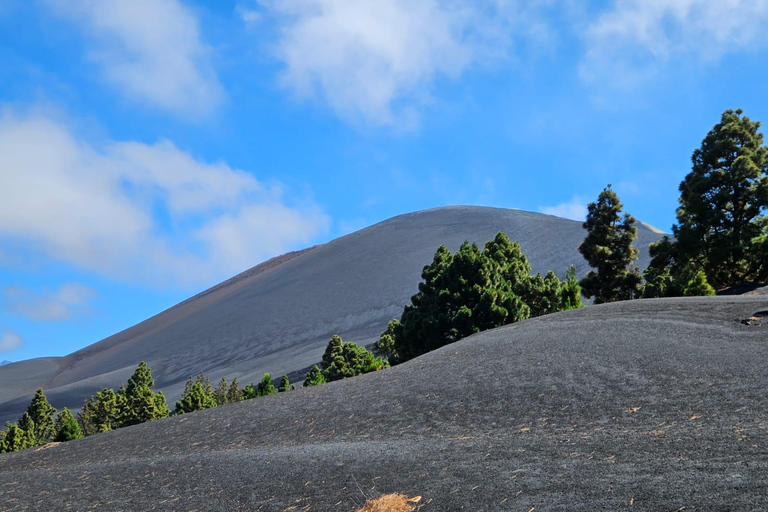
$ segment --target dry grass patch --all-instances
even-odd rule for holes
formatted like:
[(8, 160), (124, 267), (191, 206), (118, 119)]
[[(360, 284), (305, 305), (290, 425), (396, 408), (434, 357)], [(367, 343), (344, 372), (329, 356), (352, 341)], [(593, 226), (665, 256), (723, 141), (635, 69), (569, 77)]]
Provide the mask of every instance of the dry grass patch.
[(368, 500), (364, 506), (355, 512), (411, 512), (416, 510), (416, 504), (421, 500), (420, 496), (409, 498), (402, 494), (388, 494), (372, 500)]

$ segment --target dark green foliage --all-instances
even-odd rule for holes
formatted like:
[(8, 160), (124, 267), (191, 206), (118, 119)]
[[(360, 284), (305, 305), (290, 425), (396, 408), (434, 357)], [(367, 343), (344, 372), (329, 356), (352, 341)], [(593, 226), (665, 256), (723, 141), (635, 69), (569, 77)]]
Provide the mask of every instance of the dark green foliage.
[(36, 433), (35, 429), (36, 425), (29, 412), (25, 412), (20, 419), (18, 424), (19, 429), (26, 434), (25, 441), (26, 447), (31, 447), (40, 446), (41, 444), (37, 442)]
[(280, 381), (280, 384), (278, 388), (278, 392), (287, 392), (291, 390), (290, 382), (288, 377), (287, 375), (283, 375)]
[(43, 445), (50, 441), (54, 434), (54, 416), (57, 410), (50, 405), (44, 393), (42, 388), (38, 388), (32, 401), (27, 410), (29, 415), (35, 426), (33, 431), (34, 445), (39, 446)]
[(695, 276), (688, 282), (683, 291), (683, 295), (688, 296), (711, 296), (715, 295), (715, 290), (707, 281), (706, 275), (703, 270), (699, 270)]
[(229, 385), (225, 377), (222, 377), (219, 383), (214, 392), (214, 397), (216, 401), (217, 405), (222, 405), (228, 402), (227, 397), (229, 389)]
[(443, 245), (438, 249), (431, 264), (424, 267), (418, 293), (411, 298), (411, 304), (405, 307), (400, 320), (391, 321), (375, 346), (377, 353), (387, 356), (391, 365), (402, 362), (477, 332), (526, 319), (530, 317), (580, 306), (580, 289), (574, 273), (569, 284), (563, 283), (550, 271), (544, 276), (530, 276), (531, 267), (517, 242), (511, 242), (504, 233), (498, 233), (495, 238), (487, 243), (483, 251), (476, 245), (465, 241), (454, 256)]
[(199, 410), (208, 409), (216, 406), (217, 404), (210, 382), (203, 374), (200, 374), (195, 381), (189, 379), (185, 385), (185, 388), (180, 399), (175, 405), (175, 414), (181, 414), (188, 413)]
[(55, 434), (54, 441), (59, 442), (65, 442), (77, 439), (84, 437), (83, 436), (80, 426), (71, 413), (68, 408), (64, 408), (58, 415), (55, 422)]
[(326, 383), (325, 378), (320, 368), (316, 365), (314, 365), (307, 374), (304, 381), (302, 387), (307, 387), (320, 385)]
[(583, 226), (587, 231), (587, 236), (579, 248), (580, 252), (595, 271), (590, 271), (580, 284), (585, 296), (595, 298), (595, 303), (601, 303), (632, 299), (640, 295), (642, 279), (638, 268), (631, 268), (632, 263), (637, 259), (638, 250), (632, 245), (637, 236), (636, 220), (627, 213), (622, 217), (622, 203), (609, 184), (600, 194), (597, 201), (589, 204), (587, 218)]
[(390, 366), (382, 359), (377, 357), (364, 347), (360, 347), (352, 342), (343, 342), (339, 336), (334, 335), (330, 340), (322, 359), (321, 366), (326, 383), (360, 375), (381, 369)]
[(678, 281), (672, 277), (672, 267), (678, 268), (676, 244), (668, 236), (664, 236), (661, 240), (655, 243), (651, 244), (649, 251), (652, 258), (650, 263), (644, 272), (645, 286), (644, 297), (650, 298), (676, 296), (682, 294)]
[(194, 381), (190, 379), (185, 383), (185, 387), (181, 397), (176, 403), (174, 413), (179, 414), (189, 413), (195, 411), (215, 407), (217, 404), (209, 379), (201, 373)]
[(112, 389), (106, 388), (105, 389), (90, 397), (78, 415), (78, 419), (83, 435), (88, 436), (115, 429), (120, 426), (119, 421), (120, 413), (123, 405), (124, 395), (124, 388), (117, 393)]
[(21, 450), (35, 446), (34, 441), (34, 432), (28, 432), (16, 424), (10, 423), (6, 423), (6, 429), (2, 440), (0, 443), (0, 453), (6, 453)]
[[(763, 134), (759, 132), (760, 124), (742, 116), (742, 110), (728, 110), (722, 114), (721, 120), (705, 137), (700, 148), (695, 150), (692, 157), (693, 168), (680, 185), (680, 205), (677, 211), (678, 225), (673, 227), (679, 261), (690, 262), (696, 271), (703, 270), (716, 289), (766, 277), (759, 258), (754, 255), (760, 252), (759, 241), (763, 221), (761, 214), (768, 205), (768, 149), (763, 144)], [(671, 273), (676, 274), (674, 266)]]
[(271, 395), (276, 394), (276, 390), (271, 377), (271, 373), (265, 373), (261, 382), (257, 385), (256, 390), (256, 396), (259, 397)]
[(227, 403), (234, 403), (243, 400), (243, 391), (239, 387), (238, 380), (235, 376), (227, 392)]
[(141, 362), (128, 382), (124, 394), (125, 400), (120, 412), (119, 426), (128, 426), (156, 420), (167, 417), (170, 413), (165, 402), (165, 397), (160, 393), (156, 393), (150, 388), (155, 385), (150, 370), (145, 362)]
[(380, 339), (374, 344), (374, 349), (377, 355), (387, 357), (390, 364), (396, 364), (400, 358), (396, 346), (396, 340), (398, 336), (402, 336), (402, 326), (399, 320), (393, 319), (388, 323), (387, 330), (380, 335)]

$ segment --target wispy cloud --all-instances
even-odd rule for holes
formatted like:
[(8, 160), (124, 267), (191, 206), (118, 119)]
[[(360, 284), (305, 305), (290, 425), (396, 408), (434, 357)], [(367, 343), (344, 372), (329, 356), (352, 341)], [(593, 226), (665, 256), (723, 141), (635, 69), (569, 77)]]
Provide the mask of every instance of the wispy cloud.
[(612, 85), (632, 86), (663, 71), (667, 65), (691, 59), (698, 64), (717, 60), (729, 53), (765, 47), (768, 42), (764, 36), (768, 20), (768, 0), (614, 0), (609, 8), (596, 18), (586, 29), (587, 52), (581, 67), (581, 75), (586, 80), (598, 83), (607, 82)]
[(515, 0), (482, 0), (474, 3), (454, 0), (382, 0), (361, 2), (356, 0), (259, 0), (259, 5), (278, 22), (280, 36), (274, 47), (274, 53), (285, 65), (281, 78), (282, 84), (304, 98), (321, 97), (340, 116), (348, 120), (379, 125), (413, 126), (417, 121), (419, 108), (431, 101), (430, 92), (433, 83), (440, 78), (455, 79), (475, 65), (508, 55), (513, 37), (547, 39), (548, 31), (529, 12), (548, 2), (522, 2)]
[(19, 334), (13, 331), (9, 330), (4, 330), (0, 339), (0, 352), (6, 352), (11, 351), (24, 345), (24, 341)]
[(576, 196), (569, 201), (552, 206), (545, 206), (539, 207), (539, 211), (545, 214), (573, 220), (582, 221), (586, 220), (587, 210), (587, 201), (580, 196)]
[(16, 286), (7, 287), (3, 289), (4, 302), (10, 310), (33, 321), (63, 321), (68, 320), (77, 315), (87, 313), (90, 300), (96, 296), (95, 291), (88, 287), (77, 283), (66, 283), (54, 291), (36, 292), (28, 288)]
[(198, 117), (210, 113), (219, 103), (224, 93), (211, 63), (212, 50), (201, 38), (198, 20), (192, 11), (177, 0), (43, 0), (51, 7), (52, 11), (82, 26), (89, 37), (88, 57), (102, 69), (105, 79), (139, 102), (146, 102), (184, 117)]
[(8, 112), (0, 118), (0, 245), (5, 253), (15, 244), (45, 252), (50, 258), (126, 281), (146, 280), (155, 285), (174, 283), (193, 285), (225, 277), (308, 241), (329, 228), (329, 218), (313, 201), (285, 197), (279, 182), (270, 185), (260, 182), (251, 174), (223, 164), (199, 161), (167, 140), (151, 144), (109, 141), (96, 146), (78, 138), (64, 123), (43, 114), (16, 115)]

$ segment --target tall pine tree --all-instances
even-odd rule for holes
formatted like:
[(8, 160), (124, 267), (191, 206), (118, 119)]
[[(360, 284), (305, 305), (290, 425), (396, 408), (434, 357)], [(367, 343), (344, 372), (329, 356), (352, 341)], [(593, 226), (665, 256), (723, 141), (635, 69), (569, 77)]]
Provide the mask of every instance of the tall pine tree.
[[(695, 150), (692, 157), (692, 170), (680, 184), (680, 205), (677, 211), (678, 224), (672, 228), (676, 238), (675, 246), (677, 259), (693, 265), (693, 272), (703, 270), (710, 283), (719, 288), (768, 277), (764, 264), (766, 254), (761, 254), (760, 238), (764, 233), (765, 218), (763, 213), (768, 206), (768, 150), (763, 143), (763, 134), (759, 132), (760, 123), (752, 121), (739, 110), (727, 110), (722, 114), (720, 123), (716, 124), (703, 140), (701, 147)], [(679, 274), (679, 269), (673, 269), (673, 273)]]
[(587, 231), (587, 236), (579, 248), (580, 252), (595, 271), (591, 271), (580, 283), (584, 296), (594, 297), (596, 304), (631, 299), (639, 295), (642, 279), (638, 268), (632, 266), (638, 255), (638, 250), (632, 245), (637, 236), (636, 220), (629, 214), (621, 215), (623, 205), (609, 184), (600, 194), (597, 201), (589, 204), (587, 218), (583, 226)]
[(33, 399), (26, 412), (34, 423), (33, 437), (35, 446), (40, 446), (45, 444), (51, 440), (54, 434), (54, 416), (56, 413), (56, 409), (50, 405), (44, 393), (42, 388), (38, 388)]

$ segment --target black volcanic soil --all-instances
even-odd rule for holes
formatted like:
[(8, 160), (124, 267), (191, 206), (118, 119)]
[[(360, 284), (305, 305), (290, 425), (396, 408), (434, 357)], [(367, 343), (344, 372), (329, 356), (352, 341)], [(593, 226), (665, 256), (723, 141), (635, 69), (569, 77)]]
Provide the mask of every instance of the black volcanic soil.
[(768, 309), (766, 297), (716, 297), (712, 298), (646, 300), (591, 307), (543, 317), (479, 334), (389, 370), (332, 384), (259, 399), (125, 429), (36, 451), (0, 455), (0, 510), (35, 510), (354, 511), (366, 497), (394, 491), (423, 496), (424, 510), (519, 511), (642, 510), (655, 511), (768, 510), (768, 366), (768, 323), (745, 325), (740, 321)]

